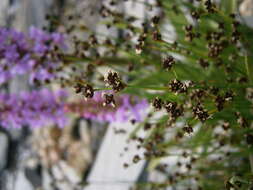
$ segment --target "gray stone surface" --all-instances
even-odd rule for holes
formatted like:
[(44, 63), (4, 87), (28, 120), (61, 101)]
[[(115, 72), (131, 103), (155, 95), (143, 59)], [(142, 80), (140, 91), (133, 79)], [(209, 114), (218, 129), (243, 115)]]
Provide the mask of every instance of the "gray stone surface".
[(0, 174), (2, 170), (6, 167), (8, 154), (9, 141), (7, 135), (1, 132), (0, 133)]
[[(132, 164), (133, 156), (138, 155), (142, 156), (144, 151), (136, 148), (137, 146), (137, 142), (126, 142), (131, 132), (135, 128), (129, 123), (116, 123), (110, 125), (107, 130), (93, 166), (87, 180), (89, 185), (83, 189), (86, 190), (128, 190), (138, 179), (145, 165), (145, 161), (143, 159), (136, 164)], [(119, 130), (122, 129), (126, 130), (126, 134), (115, 134), (115, 129)], [(124, 168), (125, 163), (129, 164), (129, 168)], [(128, 150), (126, 153), (123, 149), (128, 146)]]
[(34, 190), (34, 189), (31, 183), (29, 182), (24, 174), (24, 172), (25, 171), (21, 170), (17, 173), (15, 185), (13, 190)]
[(0, 3), (0, 26), (4, 26), (6, 24), (7, 18), (6, 19), (7, 15), (7, 10), (8, 4), (8, 0), (1, 0)]
[(247, 24), (248, 25), (251, 27), (253, 27), (253, 16), (252, 18), (253, 12), (253, 0), (244, 0), (242, 4), (241, 4), (239, 9), (241, 14), (242, 15), (244, 20)]

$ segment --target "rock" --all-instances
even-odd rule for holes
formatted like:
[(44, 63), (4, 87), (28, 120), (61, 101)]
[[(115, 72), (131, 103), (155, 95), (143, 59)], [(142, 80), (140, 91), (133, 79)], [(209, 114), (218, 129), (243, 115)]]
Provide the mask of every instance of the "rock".
[(17, 174), (17, 176), (15, 184), (14, 190), (34, 190), (33, 186), (32, 185), (27, 179), (25, 176), (23, 171), (19, 171)]
[[(77, 184), (72, 183), (73, 179), (75, 181), (73, 182), (79, 181), (78, 175), (77, 177), (75, 173), (75, 172), (72, 168), (68, 167), (63, 161), (61, 163), (52, 167), (52, 173), (54, 177), (55, 180), (53, 182), (58, 189), (63, 190), (70, 190), (75, 189), (75, 188)], [(66, 172), (71, 172), (69, 173), (64, 173)], [(68, 177), (72, 176), (71, 177), (71, 178)]]
[(41, 188), (42, 186), (42, 167), (39, 163), (39, 161), (33, 158), (31, 158), (26, 162), (25, 175), (27, 179), (28, 179), (35, 189)]
[(241, 4), (239, 8), (240, 13), (242, 16), (244, 20), (248, 26), (253, 27), (253, 0), (244, 0)]
[[(108, 126), (107, 130), (102, 143), (96, 156), (96, 159), (87, 178), (88, 185), (82, 190), (95, 190), (99, 189), (108, 190), (127, 190), (137, 181), (145, 166), (145, 160), (140, 160), (137, 164), (130, 164), (134, 156), (138, 154), (141, 155), (144, 153), (144, 150), (138, 149), (135, 147), (138, 145), (137, 142), (133, 142), (128, 143), (129, 134), (134, 130), (134, 126), (129, 123), (115, 123)], [(115, 129), (118, 130), (125, 129), (127, 133), (121, 134), (115, 134)], [(127, 163), (132, 165), (128, 168), (125, 168), (123, 164)], [(141, 130), (139, 134), (140, 137), (144, 136), (145, 132)], [(128, 151), (125, 154), (124, 147), (128, 147)], [(117, 183), (126, 181), (130, 183)]]
[[(80, 126), (67, 126), (62, 129), (55, 127), (44, 127), (35, 131), (34, 129), (32, 138), (34, 150), (39, 157), (41, 161), (42, 167), (50, 168), (54, 165), (57, 165), (61, 163), (66, 162), (64, 169), (69, 170), (67, 166), (74, 169), (71, 173), (75, 173), (76, 176), (82, 176), (85, 172), (89, 166), (92, 159), (92, 155), (90, 147), (90, 141), (89, 132), (85, 130), (85, 126)], [(76, 138), (73, 131), (79, 134), (80, 138)], [(75, 177), (74, 181), (78, 180)]]
[(8, 0), (1, 0), (0, 3), (0, 25), (5, 25), (6, 23), (7, 12), (8, 4)]
[(241, 14), (244, 16), (252, 16), (253, 14), (253, 0), (244, 0), (241, 4), (239, 9)]
[(2, 170), (6, 167), (8, 158), (8, 154), (9, 140), (7, 136), (8, 135), (3, 134), (5, 133), (0, 132), (0, 174)]
[(53, 180), (50, 175), (47, 169), (46, 168), (42, 168), (42, 184), (44, 185), (42, 185), (44, 189), (48, 190), (52, 190), (54, 189), (52, 185), (53, 181)]
[(64, 161), (60, 161), (59, 164), (60, 167), (65, 176), (68, 180), (69, 182), (73, 184), (77, 184), (81, 182), (82, 178), (82, 175), (78, 175), (78, 174), (75, 169), (76, 168), (74, 168), (70, 166), (65, 162)]

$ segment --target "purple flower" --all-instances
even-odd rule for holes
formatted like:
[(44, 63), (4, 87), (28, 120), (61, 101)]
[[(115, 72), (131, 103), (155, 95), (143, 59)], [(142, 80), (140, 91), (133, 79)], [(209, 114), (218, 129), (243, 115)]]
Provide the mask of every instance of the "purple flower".
[(13, 63), (18, 60), (19, 56), (19, 53), (17, 51), (17, 45), (15, 44), (10, 44), (12, 45), (8, 45), (4, 48), (6, 48), (4, 54), (4, 56), (7, 62), (9, 62)]
[(147, 111), (148, 103), (146, 100), (142, 100), (136, 97), (134, 97), (127, 95), (123, 95), (115, 97), (116, 107), (114, 107), (110, 105), (103, 106), (104, 101), (102, 97), (102, 93), (101, 92), (97, 92), (92, 99), (88, 99), (87, 101), (83, 100), (69, 103), (66, 106), (66, 110), (69, 112), (73, 112), (78, 114), (88, 119), (96, 120), (104, 122), (126, 122), (133, 119), (137, 121), (142, 121), (145, 116)]
[[(62, 33), (54, 33), (50, 34), (32, 26), (27, 34), (10, 29), (2, 28), (0, 26), (0, 61), (5, 63), (0, 65), (0, 84), (3, 83), (17, 75), (20, 75), (28, 73), (30, 74), (30, 81), (33, 82), (33, 79), (42, 80), (50, 79), (56, 76), (50, 72), (49, 74), (48, 70), (56, 69), (61, 63), (60, 56), (58, 56), (59, 52), (66, 50), (65, 37)], [(59, 51), (55, 51), (55, 47), (59, 47), (56, 49), (61, 50)]]
[(30, 39), (31, 39), (37, 42), (44, 42), (50, 40), (51, 37), (43, 31), (33, 26), (31, 27), (30, 27), (29, 31), (29, 35)]
[(44, 81), (48, 79), (52, 79), (55, 75), (51, 73), (50, 73), (46, 70), (42, 68), (41, 69), (35, 72), (31, 73), (30, 78), (30, 83), (34, 83), (32, 82), (36, 79), (37, 80)]
[(65, 127), (67, 120), (66, 115), (64, 111), (64, 106), (65, 104), (63, 100), (66, 96), (65, 92), (61, 91), (54, 93), (46, 89), (38, 91), (26, 92), (22, 92), (21, 94), (17, 95), (0, 94), (0, 123), (3, 127), (8, 128), (12, 127), (15, 128), (19, 128), (23, 126), (30, 126), (31, 128), (35, 128), (44, 126), (52, 124), (56, 124), (60, 127)]
[(3, 83), (11, 78), (11, 75), (9, 71), (4, 71), (0, 66), (0, 84)]

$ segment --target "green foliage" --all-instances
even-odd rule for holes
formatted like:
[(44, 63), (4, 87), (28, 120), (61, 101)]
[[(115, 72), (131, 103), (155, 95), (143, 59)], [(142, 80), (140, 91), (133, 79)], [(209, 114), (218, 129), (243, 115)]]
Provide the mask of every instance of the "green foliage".
[[(180, 169), (176, 167), (176, 173), (165, 172), (168, 178), (163, 185), (168, 186), (187, 186), (187, 180), (196, 181), (196, 188), (207, 190), (230, 189), (249, 189), (252, 184), (252, 173), (249, 159), (252, 155), (253, 136), (252, 121), (252, 100), (253, 46), (253, 30), (244, 24), (238, 22), (239, 16), (235, 17), (232, 13), (236, 13), (237, 7), (237, 0), (222, 0), (219, 5), (211, 3), (207, 5), (205, 0), (194, 3), (182, 0), (167, 1), (163, 0), (158, 5), (163, 14), (158, 17), (158, 23), (154, 18), (146, 20), (142, 27), (136, 26), (124, 16), (117, 14), (112, 14), (112, 19), (101, 24), (108, 24), (126, 32), (130, 32), (139, 37), (139, 41), (110, 38), (118, 45), (106, 46), (108, 51), (113, 51), (114, 55), (97, 58), (91, 56), (92, 63), (98, 60), (105, 66), (115, 69), (127, 84), (126, 88), (121, 92), (139, 96), (148, 99), (155, 107), (159, 107), (159, 99), (163, 111), (158, 113), (158, 120), (151, 117), (146, 118), (144, 122), (138, 125), (130, 138), (134, 140), (138, 139), (138, 133), (142, 128), (147, 131), (145, 139), (140, 144), (146, 151), (145, 158), (150, 161), (153, 169), (160, 164), (161, 159), (174, 155), (173, 150), (183, 150), (176, 155), (186, 160), (186, 172), (180, 173)], [(169, 33), (165, 21), (169, 21), (175, 30), (176, 38), (174, 43), (162, 38)], [(164, 68), (164, 59), (172, 55), (175, 62), (168, 69)], [(171, 111), (166, 110), (167, 101), (177, 103), (176, 107)], [(92, 47), (98, 48), (105, 45), (99, 44)], [(129, 65), (133, 66), (133, 70), (128, 70)], [(156, 114), (156, 110), (152, 109), (151, 114)], [(147, 10), (151, 6), (146, 2)], [(154, 188), (146, 186), (146, 190)], [(180, 85), (177, 90), (175, 85)], [(158, 102), (153, 102), (156, 97)], [(149, 24), (153, 21), (153, 26)], [(192, 84), (188, 85), (189, 80)], [(176, 110), (179, 114), (175, 115)]]

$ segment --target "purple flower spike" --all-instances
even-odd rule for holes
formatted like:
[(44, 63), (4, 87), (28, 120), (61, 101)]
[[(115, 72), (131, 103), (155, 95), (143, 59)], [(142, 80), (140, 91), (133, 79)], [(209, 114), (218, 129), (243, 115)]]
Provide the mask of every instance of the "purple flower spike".
[(111, 105), (109, 105), (103, 106), (104, 99), (103, 98), (102, 93), (98, 92), (97, 92), (92, 99), (79, 101), (70, 103), (66, 105), (66, 110), (70, 112), (78, 113), (79, 114), (85, 118), (90, 119), (94, 119), (103, 122), (126, 122), (133, 119), (137, 121), (142, 121), (145, 116), (147, 111), (148, 103), (146, 100), (141, 100), (136, 97), (132, 97), (128, 95), (123, 95), (115, 97), (116, 108)]
[[(28, 73), (31, 74), (30, 81), (33, 83), (34, 80), (43, 80), (55, 78), (55, 74), (52, 74), (57, 68), (61, 66), (61, 62), (59, 57), (61, 51), (63, 51), (67, 48), (65, 42), (65, 35), (58, 33), (52, 33), (52, 34), (44, 32), (44, 31), (32, 26), (27, 34), (10, 29), (2, 28), (0, 26), (0, 60), (2, 63), (0, 66), (0, 84), (3, 83), (17, 75), (20, 75)], [(50, 75), (48, 71), (50, 71)]]
[(56, 124), (60, 127), (64, 127), (67, 123), (67, 119), (64, 110), (64, 106), (65, 104), (63, 100), (66, 96), (66, 93), (61, 91), (54, 93), (46, 89), (38, 91), (26, 92), (21, 93), (20, 95), (16, 95), (0, 94), (0, 125), (6, 128), (10, 128), (11, 127), (15, 128), (19, 128), (23, 126), (28, 126), (34, 128), (42, 127), (47, 125)]

